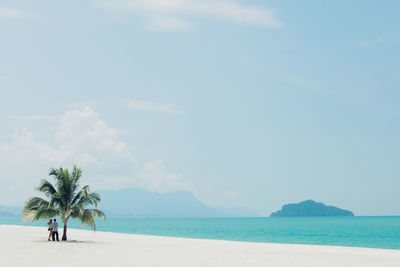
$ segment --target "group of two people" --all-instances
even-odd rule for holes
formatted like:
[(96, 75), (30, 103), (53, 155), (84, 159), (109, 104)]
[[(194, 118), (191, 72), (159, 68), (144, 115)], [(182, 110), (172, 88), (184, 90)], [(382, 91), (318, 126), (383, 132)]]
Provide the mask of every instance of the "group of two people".
[(53, 241), (57, 240), (58, 242), (59, 240), (58, 228), (58, 224), (55, 218), (54, 221), (51, 218), (48, 223), (48, 229), (49, 233), (48, 240), (49, 242), (51, 239), (49, 238), (52, 238), (52, 242)]

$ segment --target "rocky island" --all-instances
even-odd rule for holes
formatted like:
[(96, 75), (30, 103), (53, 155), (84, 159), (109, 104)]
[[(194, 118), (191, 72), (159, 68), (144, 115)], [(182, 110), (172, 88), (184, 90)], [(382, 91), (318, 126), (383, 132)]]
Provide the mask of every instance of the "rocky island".
[(333, 206), (328, 206), (322, 203), (312, 200), (309, 200), (294, 204), (287, 204), (283, 206), (281, 210), (274, 212), (269, 216), (274, 217), (312, 217), (333, 216), (354, 216), (354, 213), (350, 211), (341, 209)]

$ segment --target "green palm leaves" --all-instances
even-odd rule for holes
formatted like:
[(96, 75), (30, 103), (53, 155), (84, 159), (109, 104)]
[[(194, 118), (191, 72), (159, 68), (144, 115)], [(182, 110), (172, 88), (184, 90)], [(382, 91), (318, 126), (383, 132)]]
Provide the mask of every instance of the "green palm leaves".
[(94, 217), (106, 218), (105, 214), (97, 208), (101, 199), (99, 194), (91, 191), (88, 185), (84, 186), (79, 190), (79, 184), (82, 174), (81, 169), (74, 165), (72, 172), (62, 168), (56, 169), (51, 169), (49, 175), (53, 177), (55, 181), (54, 185), (47, 180), (43, 179), (40, 184), (36, 189), (47, 197), (47, 200), (39, 197), (33, 197), (27, 200), (23, 209), (24, 220), (36, 221), (42, 219), (47, 219), (60, 216), (64, 224), (63, 240), (67, 240), (67, 224), (70, 218), (80, 219), (83, 225), (90, 225), (94, 229), (96, 228)]

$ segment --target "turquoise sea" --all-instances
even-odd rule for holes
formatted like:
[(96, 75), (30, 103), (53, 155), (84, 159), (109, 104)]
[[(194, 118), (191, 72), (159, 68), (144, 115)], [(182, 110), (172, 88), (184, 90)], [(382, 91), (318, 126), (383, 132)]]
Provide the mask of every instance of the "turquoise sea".
[[(97, 231), (101, 231), (165, 236), (180, 237), (258, 242), (327, 245), (361, 247), (393, 249), (400, 249), (400, 217), (310, 217), (306, 218), (167, 218), (163, 219), (121, 218), (108, 218), (106, 222), (97, 220)], [(23, 223), (19, 217), (0, 217), (0, 224), (47, 226), (44, 221), (33, 223)], [(69, 224), (69, 228), (90, 229), (87, 227), (81, 227), (78, 221), (73, 221)]]

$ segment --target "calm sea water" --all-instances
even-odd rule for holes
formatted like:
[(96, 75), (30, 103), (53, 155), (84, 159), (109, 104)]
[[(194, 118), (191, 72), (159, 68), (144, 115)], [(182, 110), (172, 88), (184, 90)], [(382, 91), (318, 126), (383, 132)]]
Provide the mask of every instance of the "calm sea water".
[[(179, 237), (212, 239), (257, 242), (327, 245), (363, 247), (394, 249), (400, 249), (400, 217), (314, 217), (310, 218), (188, 218), (148, 219), (126, 218), (109, 218), (106, 222), (97, 220), (97, 231), (101, 231)], [(0, 217), (0, 224), (29, 225), (46, 226), (44, 221), (33, 223), (23, 223), (21, 219), (16, 217), (12, 218)], [(81, 227), (78, 221), (73, 221), (69, 224), (69, 228), (88, 229), (88, 227)]]

